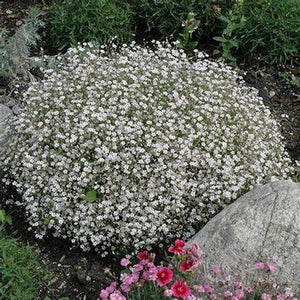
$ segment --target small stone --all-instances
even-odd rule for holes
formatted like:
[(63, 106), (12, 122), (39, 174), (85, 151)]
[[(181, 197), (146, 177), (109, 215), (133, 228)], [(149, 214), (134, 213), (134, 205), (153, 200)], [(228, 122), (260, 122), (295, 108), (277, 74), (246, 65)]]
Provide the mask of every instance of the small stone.
[(49, 281), (48, 285), (51, 285), (57, 282), (58, 278), (56, 277), (53, 278), (53, 279)]
[(20, 20), (16, 22), (16, 26), (20, 26), (24, 23)]
[(82, 283), (86, 283), (86, 272), (82, 271), (79, 271), (77, 274), (77, 279)]
[(60, 286), (59, 285), (58, 289), (62, 289), (65, 288), (66, 284), (65, 282), (62, 282)]
[(12, 14), (13, 12), (9, 9), (7, 9), (6, 12), (6, 14)]
[(216, 49), (214, 50), (213, 51), (213, 56), (216, 56), (221, 54), (221, 51)]
[(273, 90), (272, 89), (269, 93), (269, 97), (272, 98), (276, 95), (276, 92)]

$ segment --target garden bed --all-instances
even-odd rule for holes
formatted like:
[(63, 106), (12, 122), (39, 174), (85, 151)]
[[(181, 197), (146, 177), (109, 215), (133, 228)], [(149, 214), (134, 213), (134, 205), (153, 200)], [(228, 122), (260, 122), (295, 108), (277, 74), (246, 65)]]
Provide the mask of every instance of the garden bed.
[[(72, 299), (96, 299), (100, 289), (111, 281), (111, 277), (106, 273), (110, 268), (114, 273), (119, 271), (118, 261), (111, 257), (103, 258), (98, 254), (93, 252), (85, 253), (76, 248), (70, 249), (71, 245), (60, 239), (49, 237), (41, 241), (35, 239), (33, 234), (26, 230), (27, 225), (18, 210), (8, 210), (13, 219), (13, 226), (7, 229), (10, 236), (19, 238), (22, 243), (29, 243), (34, 249), (40, 261), (53, 275), (51, 281), (39, 292), (39, 299), (43, 299), (47, 296), (54, 300), (63, 297), (68, 297)], [(285, 146), (293, 160), (300, 160), (300, 113), (299, 66), (287, 66), (269, 67), (257, 61), (245, 61), (241, 56), (238, 60), (238, 71), (248, 84), (258, 89), (264, 101), (281, 125), (282, 133), (285, 139)], [(39, 3), (34, 0), (3, 2), (0, 12), (2, 23), (12, 34), (30, 7)], [(8, 86), (6, 82), (0, 82), (0, 101), (13, 90), (13, 86)], [(219, 53), (215, 46), (210, 44), (204, 44), (200, 47), (213, 57), (218, 58)], [(1, 197), (6, 198), (8, 194), (18, 200), (19, 196), (13, 192), (3, 191)], [(52, 54), (54, 49), (47, 48), (47, 43), (43, 43), (45, 53)]]

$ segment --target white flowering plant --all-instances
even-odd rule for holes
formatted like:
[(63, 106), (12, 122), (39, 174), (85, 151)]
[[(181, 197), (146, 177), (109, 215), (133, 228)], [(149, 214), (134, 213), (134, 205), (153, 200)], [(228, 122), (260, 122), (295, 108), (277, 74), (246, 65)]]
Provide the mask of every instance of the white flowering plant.
[(287, 178), (292, 171), (291, 162), (283, 146), (278, 126), (258, 96), (257, 90), (246, 85), (238, 74), (229, 67), (208, 60), (202, 52), (196, 52), (196, 58), (189, 59), (183, 50), (175, 49), (172, 45), (155, 42), (155, 48), (143, 48), (133, 43), (116, 49), (113, 45), (108, 49), (89, 44), (68, 50), (67, 58), (54, 69), (45, 70), (46, 75), (44, 81), (33, 83), (24, 95), (25, 109), (10, 125), (11, 142), (1, 156), (2, 168), (5, 174), (4, 184), (13, 184), (22, 195), (22, 201), (15, 203), (23, 206), (31, 228), (40, 239), (48, 232), (77, 244), (84, 250), (95, 249), (104, 255), (119, 252), (121, 245), (128, 249), (140, 249), (149, 245), (168, 243), (179, 235), (184, 238), (190, 237), (201, 223), (206, 222), (226, 205), (253, 186), (277, 178)]

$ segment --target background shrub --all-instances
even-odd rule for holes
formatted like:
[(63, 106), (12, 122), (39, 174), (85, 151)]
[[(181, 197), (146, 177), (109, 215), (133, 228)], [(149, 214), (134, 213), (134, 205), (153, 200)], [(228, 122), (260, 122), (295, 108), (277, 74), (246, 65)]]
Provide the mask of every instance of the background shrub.
[(121, 43), (130, 41), (133, 37), (131, 18), (132, 14), (130, 6), (121, 0), (68, 0), (64, 2), (59, 1), (51, 7), (51, 14), (50, 18), (51, 28), (51, 35), (53, 46), (60, 50), (65, 49), (71, 45), (77, 45), (78, 42), (91, 41), (96, 41), (102, 44), (107, 42), (109, 38), (117, 36), (117, 41)]
[(299, 57), (300, 41), (299, 29), (300, 27), (300, 2), (296, 0), (271, 0), (261, 0), (257, 1), (249, 0), (244, 0), (241, 5), (242, 11), (237, 13), (244, 15), (245, 19), (243, 26), (241, 26), (237, 32), (237, 36), (240, 41), (239, 44), (239, 51), (243, 54), (252, 55), (250, 56), (258, 55), (264, 60), (270, 63), (293, 63), (296, 57)]
[(37, 31), (45, 25), (41, 18), (45, 14), (40, 10), (36, 7), (32, 7), (23, 21), (23, 25), (17, 28), (15, 34), (11, 36), (7, 36), (6, 32), (4, 28), (0, 28), (0, 77), (14, 78), (18, 75), (28, 76), (29, 71), (34, 65), (34, 64), (30, 57), (30, 52), (32, 48), (37, 46), (37, 44), (41, 37)]
[[(132, 6), (136, 14), (136, 18), (140, 20), (136, 23), (144, 23), (150, 31), (158, 32), (163, 37), (169, 38), (172, 34), (176, 39), (182, 31), (182, 23), (186, 20), (188, 12), (192, 12), (196, 14), (196, 18), (201, 22), (197, 31), (198, 36), (210, 37), (220, 33), (222, 26), (221, 22), (216, 17), (213, 6), (217, 1), (209, 0), (171, 0), (167, 1), (163, 0), (126, 0), (133, 4)], [(216, 3), (225, 15), (229, 11), (236, 0), (221, 0)]]
[(254, 89), (246, 86), (238, 75), (228, 67), (204, 59), (201, 52), (192, 63), (183, 52), (158, 43), (156, 51), (136, 46), (122, 47), (119, 52), (105, 52), (103, 48), (87, 48), (69, 49), (67, 63), (61, 63), (56, 70), (47, 69), (45, 79), (41, 82), (34, 82), (24, 95), (25, 109), (11, 124), (11, 142), (0, 158), (4, 174), (8, 174), (4, 180), (5, 184), (13, 184), (23, 196), (22, 204), (30, 226), (41, 239), (50, 229), (54, 235), (69, 239), (85, 250), (95, 247), (104, 257), (109, 251), (120, 252), (121, 247), (129, 249), (167, 242), (179, 235), (187, 238), (196, 232), (198, 224), (207, 221), (227, 204), (256, 184), (267, 182), (273, 177), (286, 178), (291, 170), (290, 161), (283, 147), (278, 127)]

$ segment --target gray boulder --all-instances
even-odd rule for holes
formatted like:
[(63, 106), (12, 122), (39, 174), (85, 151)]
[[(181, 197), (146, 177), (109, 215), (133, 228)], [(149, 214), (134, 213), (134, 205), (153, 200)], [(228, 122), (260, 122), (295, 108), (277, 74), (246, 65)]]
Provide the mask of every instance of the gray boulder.
[(2, 146), (3, 147), (6, 141), (6, 135), (7, 123), (8, 119), (12, 117), (13, 114), (10, 108), (9, 109), (6, 105), (0, 104), (0, 151)]
[(206, 224), (188, 243), (196, 242), (201, 248), (202, 256), (205, 272), (208, 276), (210, 269), (215, 266), (222, 267), (226, 273), (234, 273), (237, 269), (252, 270), (255, 262), (259, 260), (275, 264), (278, 268), (278, 279), (283, 282), (290, 281), (295, 291), (300, 290), (300, 183), (294, 183), (290, 181), (277, 181), (266, 185), (257, 187), (241, 197), (222, 211)]

